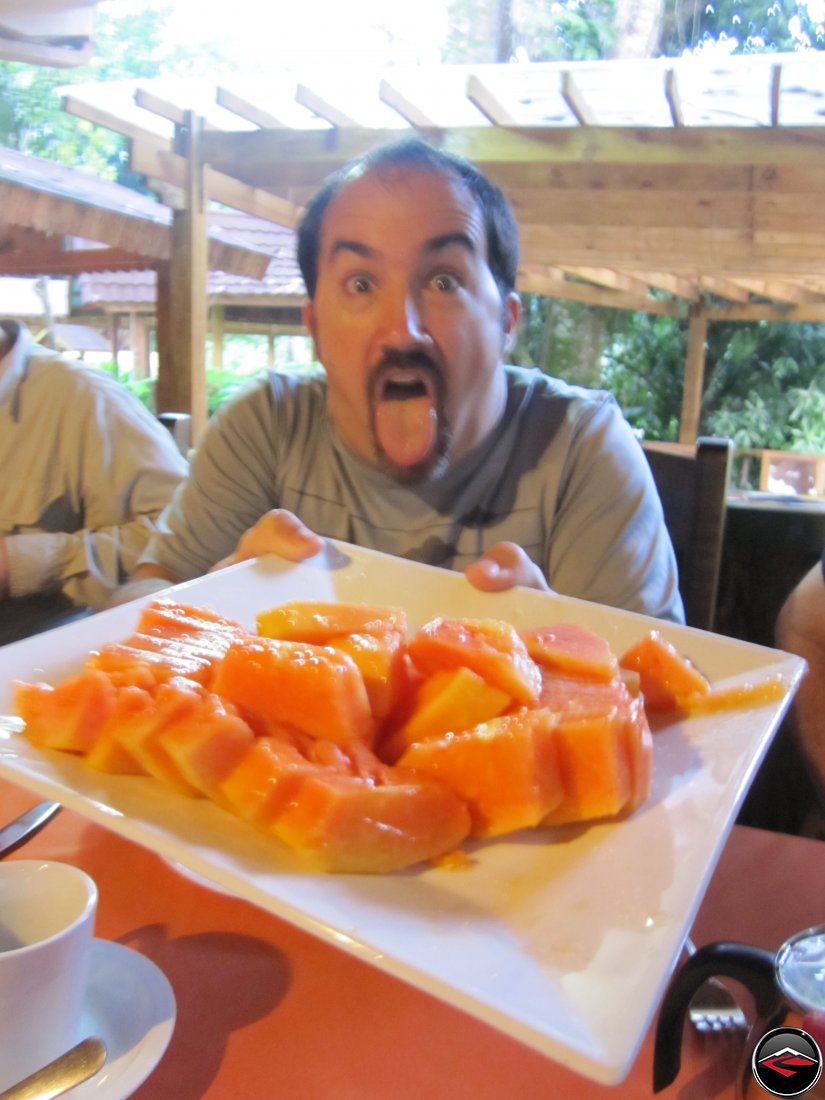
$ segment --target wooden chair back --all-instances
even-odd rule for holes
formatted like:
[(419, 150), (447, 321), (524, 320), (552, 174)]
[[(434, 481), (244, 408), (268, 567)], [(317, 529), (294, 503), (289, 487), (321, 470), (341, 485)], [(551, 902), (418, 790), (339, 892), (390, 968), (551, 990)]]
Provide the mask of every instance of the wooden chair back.
[(729, 438), (699, 437), (696, 446), (645, 441), (642, 445), (653, 474), (662, 504), (665, 519), (675, 551), (687, 625), (711, 631), (714, 625), (723, 547), (728, 485), (734, 444)]

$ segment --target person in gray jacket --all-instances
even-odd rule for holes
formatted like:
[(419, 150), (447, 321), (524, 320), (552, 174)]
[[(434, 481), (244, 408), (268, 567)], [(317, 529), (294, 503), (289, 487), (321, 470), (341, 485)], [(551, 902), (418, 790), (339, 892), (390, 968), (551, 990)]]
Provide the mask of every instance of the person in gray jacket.
[(158, 516), (187, 472), (187, 465), (168, 432), (120, 383), (99, 369), (68, 360), (36, 343), (27, 329), (15, 320), (0, 320), (0, 623), (0, 641), (19, 637), (35, 628), (41, 609), (47, 626), (51, 613), (65, 607), (101, 608), (128, 578), (153, 531)]
[(641, 448), (610, 394), (574, 387), (538, 372), (504, 364), (515, 342), (520, 306), (515, 287), (519, 250), (516, 221), (504, 194), (471, 164), (414, 138), (382, 147), (332, 176), (307, 207), (298, 235), (298, 256), (308, 295), (304, 317), (324, 369), (324, 376), (304, 378), (273, 374), (217, 411), (193, 459), (190, 476), (163, 515), (135, 573), (145, 590), (200, 575), (216, 567), (269, 552), (300, 561), (318, 552), (324, 537), (332, 537), (402, 557), (462, 571), (479, 589), (498, 590), (521, 584), (679, 621), (683, 618), (674, 557), (655, 486)]

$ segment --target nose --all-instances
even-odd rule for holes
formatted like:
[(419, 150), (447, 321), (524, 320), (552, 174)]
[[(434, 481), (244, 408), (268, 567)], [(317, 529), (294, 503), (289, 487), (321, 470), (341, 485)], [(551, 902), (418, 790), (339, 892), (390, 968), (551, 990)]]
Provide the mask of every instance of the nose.
[(385, 302), (382, 320), (381, 341), (384, 347), (396, 349), (405, 349), (427, 343), (428, 337), (426, 326), (418, 300), (412, 291), (404, 290), (389, 296)]

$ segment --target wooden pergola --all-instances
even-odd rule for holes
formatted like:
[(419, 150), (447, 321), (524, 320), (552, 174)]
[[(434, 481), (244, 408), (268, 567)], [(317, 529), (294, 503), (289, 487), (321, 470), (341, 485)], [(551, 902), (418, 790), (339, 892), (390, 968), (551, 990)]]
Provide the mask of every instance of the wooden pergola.
[[(175, 295), (176, 324), (203, 325), (208, 204), (215, 201), (286, 226), (296, 225), (306, 199), (330, 171), (374, 146), (414, 128), (434, 144), (469, 157), (498, 182), (514, 204), (523, 237), (519, 289), (614, 308), (664, 313), (689, 318), (689, 346), (683, 388), (681, 439), (693, 441), (698, 430), (707, 324), (715, 320), (825, 320), (825, 53), (596, 62), (443, 67), (375, 72), (331, 70), (294, 79), (284, 74), (267, 87), (153, 83), (72, 87), (63, 103), (68, 111), (129, 138), (131, 165), (179, 209), (173, 246), (184, 287), (168, 287), (168, 302)], [(189, 395), (197, 434), (205, 415), (196, 381), (204, 369), (193, 339), (188, 384), (172, 387)], [(166, 369), (185, 369), (179, 360)]]
[[(205, 338), (205, 319), (194, 308), (190, 288), (192, 264), (185, 231), (189, 216), (130, 189), (8, 148), (0, 148), (0, 276), (73, 276), (81, 273), (154, 270), (159, 285), (157, 325), (158, 358), (164, 365), (163, 377), (158, 379), (157, 405), (159, 409), (195, 408), (206, 401), (204, 378), (189, 374), (189, 364), (198, 357)], [(203, 274), (194, 277), (203, 287), (205, 315), (206, 273), (212, 270), (259, 280), (263, 276), (272, 257), (213, 224), (205, 228), (199, 245)], [(197, 390), (180, 389), (179, 381), (197, 385)]]

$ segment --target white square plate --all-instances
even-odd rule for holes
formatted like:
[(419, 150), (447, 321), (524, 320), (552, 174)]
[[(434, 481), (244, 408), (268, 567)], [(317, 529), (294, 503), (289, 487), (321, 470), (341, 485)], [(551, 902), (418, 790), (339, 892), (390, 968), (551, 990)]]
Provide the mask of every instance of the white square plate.
[[(15, 728), (15, 721), (0, 720), (0, 774), (164, 855), (273, 913), (466, 1011), (596, 1081), (615, 1084), (627, 1074), (651, 1020), (748, 785), (790, 700), (804, 664), (786, 654), (600, 606), (524, 589), (485, 595), (471, 588), (462, 575), (331, 542), (319, 556), (297, 566), (272, 557), (242, 564), (180, 586), (173, 593), (184, 603), (207, 605), (252, 627), (257, 612), (294, 598), (397, 604), (407, 609), (411, 629), (438, 615), (504, 618), (519, 627), (573, 621), (600, 632), (618, 655), (654, 625), (716, 683), (749, 682), (779, 671), (789, 684), (785, 698), (759, 707), (671, 722), (655, 734), (653, 792), (635, 815), (617, 823), (531, 831), (468, 847), (473, 863), (463, 871), (428, 866), (386, 876), (310, 874), (281, 846), (205, 800), (188, 800), (149, 778), (100, 775), (66, 754), (37, 751)], [(51, 681), (78, 669), (90, 650), (132, 632), (141, 602), (136, 601), (0, 650), (0, 714), (12, 714), (12, 679)]]

